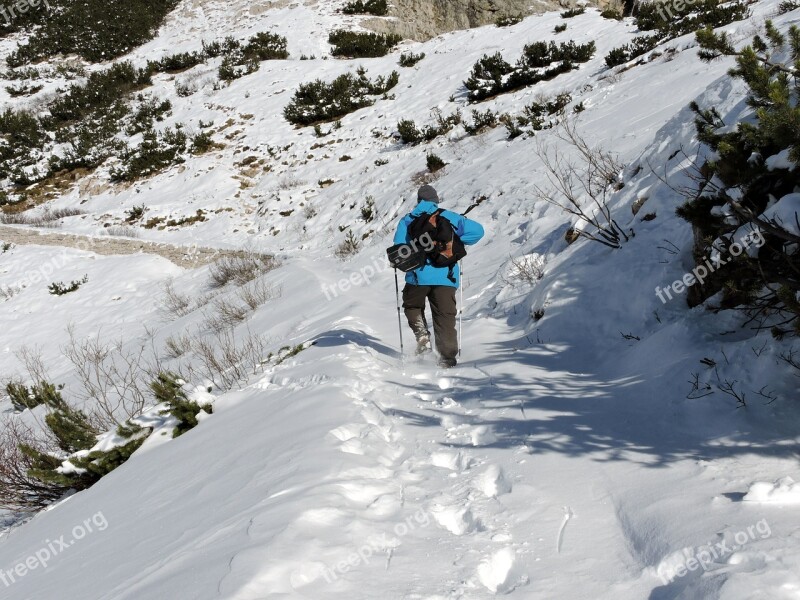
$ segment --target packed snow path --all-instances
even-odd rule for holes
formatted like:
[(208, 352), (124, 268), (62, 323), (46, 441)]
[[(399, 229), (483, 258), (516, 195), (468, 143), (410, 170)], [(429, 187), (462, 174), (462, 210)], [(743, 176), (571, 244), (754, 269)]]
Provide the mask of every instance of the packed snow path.
[[(652, 401), (679, 382), (663, 381), (657, 365), (635, 377), (614, 374), (610, 364), (578, 347), (557, 346), (531, 339), (501, 316), (466, 315), (463, 363), (451, 371), (436, 370), (432, 357), (402, 361), (391, 346), (396, 329), (383, 283), (362, 290), (358, 317), (329, 318), (342, 304), (323, 305), (292, 322), (295, 307), (281, 306), (273, 316), (299, 335), (313, 330), (313, 346), (258, 377), (245, 389), (218, 397), (213, 415), (180, 439), (150, 439), (130, 461), (91, 488), (31, 520), (0, 545), (0, 566), (13, 568), (44, 545), (101, 512), (109, 527), (75, 540), (44, 569), (19, 577), (5, 592), (15, 600), (51, 600), (56, 597), (107, 600), (158, 600), (165, 598), (256, 600), (262, 598), (476, 600), (503, 594), (528, 599), (754, 598), (765, 561), (771, 561), (771, 598), (798, 598), (798, 554), (780, 541), (795, 525), (782, 505), (742, 502), (754, 471), (790, 472), (796, 459), (791, 435), (741, 430), (737, 438), (724, 437), (694, 408), (666, 404), (662, 421)], [(712, 541), (728, 548), (702, 569), (675, 576), (675, 571)], [(297, 294), (311, 284), (297, 264), (285, 294)], [(730, 431), (739, 413), (718, 417)], [(758, 523), (766, 523), (777, 534), (773, 540)], [(743, 544), (735, 536), (751, 530)]]
[(49, 231), (43, 232), (31, 229), (0, 225), (0, 242), (23, 245), (54, 246), (87, 250), (100, 255), (125, 255), (142, 253), (160, 256), (181, 267), (194, 267), (207, 264), (227, 254), (235, 254), (235, 251), (206, 248), (194, 244), (181, 246), (156, 242), (112, 237), (97, 237)]
[[(565, 371), (570, 361), (554, 348), (517, 339), (502, 321), (488, 318), (471, 321), (466, 344), (475, 358), (448, 372), (435, 369), (432, 358), (402, 360), (367, 327), (347, 319), (317, 341), (314, 352), (342, 349), (323, 362), (344, 361), (352, 378), (342, 390), (357, 409), (357, 418), (330, 430), (323, 443), (347, 457), (343, 465), (305, 495), (315, 498), (282, 531), (232, 558), (229, 573), (220, 581), (220, 597), (248, 600), (265, 597), (320, 598), (415, 598), (432, 600), (488, 597), (515, 592), (522, 598), (677, 598), (682, 590), (722, 586), (722, 576), (712, 583), (701, 581), (699, 572), (684, 578), (674, 576), (675, 568), (690, 557), (682, 548), (722, 540), (738, 531), (722, 532), (712, 524), (706, 532), (682, 526), (675, 514), (735, 505), (734, 499), (719, 494), (718, 462), (729, 452), (706, 446), (702, 437), (671, 431), (652, 419), (652, 413), (635, 407), (636, 397), (649, 387), (634, 381), (604, 381), (598, 374)], [(708, 570), (750, 572), (763, 556), (756, 548), (767, 536), (754, 530), (745, 544), (730, 543), (731, 555), (721, 555)], [(307, 378), (268, 377), (266, 382), (292, 388), (335, 384), (332, 379), (319, 375)]]

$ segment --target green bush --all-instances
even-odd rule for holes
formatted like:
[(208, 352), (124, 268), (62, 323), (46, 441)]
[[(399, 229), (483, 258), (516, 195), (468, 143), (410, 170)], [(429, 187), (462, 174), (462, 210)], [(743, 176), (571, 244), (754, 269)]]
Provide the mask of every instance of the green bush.
[(16, 86), (8, 86), (5, 88), (8, 93), (10, 97), (15, 98), (33, 95), (37, 93), (43, 89), (44, 85), (27, 85), (23, 84)]
[(399, 60), (399, 66), (407, 68), (412, 67), (425, 58), (425, 53), (416, 54), (412, 52), (407, 53), (402, 53)]
[[(710, 28), (697, 33), (701, 59), (709, 61), (723, 55), (736, 57), (736, 66), (729, 72), (730, 76), (744, 81), (748, 89), (747, 103), (753, 112), (735, 124), (725, 123), (713, 107), (705, 109), (692, 102), (698, 139), (711, 150), (705, 163), (699, 166), (695, 178), (698, 188), (687, 194), (685, 204), (678, 209), (677, 214), (692, 224), (695, 236), (694, 257), (698, 266), (717, 249), (722, 256), (721, 267), (712, 271), (703, 283), (690, 288), (689, 303), (692, 307), (722, 291), (717, 305), (724, 308), (743, 307), (751, 318), (748, 322), (754, 329), (771, 329), (775, 337), (800, 334), (800, 260), (794, 249), (800, 241), (792, 222), (784, 223), (762, 215), (772, 202), (796, 191), (796, 172), (793, 166), (770, 166), (766, 159), (788, 150), (788, 160), (795, 165), (800, 161), (800, 110), (795, 101), (795, 84), (787, 73), (800, 59), (800, 28), (791, 25), (787, 36), (776, 29), (770, 20), (765, 23), (765, 39), (756, 34), (751, 45), (737, 52), (725, 34), (717, 34)], [(728, 250), (742, 229), (755, 229), (761, 233), (763, 243), (754, 258), (746, 252), (734, 257)]]
[(414, 144), (420, 142), (422, 138), (422, 134), (413, 120), (402, 120), (398, 122), (398, 129), (402, 142), (406, 144)]
[(122, 156), (123, 166), (112, 170), (111, 175), (112, 181), (131, 181), (157, 173), (170, 166), (184, 162), (182, 155), (187, 149), (188, 137), (181, 129), (168, 129), (161, 132), (149, 129), (143, 133), (143, 142), (137, 147), (126, 151)]
[(60, 296), (76, 291), (84, 284), (88, 282), (88, 276), (83, 276), (85, 277), (79, 280), (74, 280), (68, 285), (61, 282), (54, 282), (49, 285), (48, 288), (50, 294)]
[(58, 124), (83, 118), (99, 109), (106, 108), (121, 102), (126, 95), (152, 83), (150, 74), (147, 70), (137, 69), (131, 62), (119, 62), (105, 70), (92, 73), (84, 84), (72, 84), (65, 94), (58, 96), (48, 107), (51, 116)]
[[(112, 157), (119, 158), (125, 164), (112, 170), (112, 180), (128, 181), (155, 173), (169, 165), (182, 162), (187, 142), (183, 133), (168, 131), (159, 135), (154, 133), (155, 122), (161, 122), (171, 109), (170, 102), (141, 94), (132, 99), (135, 92), (152, 84), (152, 74), (159, 72), (177, 72), (215, 56), (223, 57), (222, 75), (227, 78), (234, 78), (257, 68), (260, 60), (287, 58), (286, 38), (270, 33), (257, 33), (244, 42), (231, 38), (204, 44), (202, 51), (180, 53), (149, 62), (145, 68), (136, 68), (131, 62), (118, 62), (106, 69), (91, 73), (83, 83), (73, 83), (42, 108), (40, 117), (23, 110), (8, 109), (0, 114), (0, 177), (18, 185), (31, 185), (64, 170), (94, 169)], [(204, 152), (216, 146), (209, 136), (201, 134), (193, 139), (189, 151), (196, 153)], [(123, 140), (123, 135), (132, 136), (144, 133), (144, 143), (131, 149)]]
[(146, 429), (134, 424), (119, 427), (118, 432), (121, 436), (131, 441), (104, 451), (97, 450), (86, 453), (96, 442), (97, 430), (91, 426), (84, 412), (74, 410), (64, 402), (61, 407), (48, 414), (45, 421), (60, 449), (67, 454), (66, 458), (74, 468), (66, 472), (61, 471), (65, 461), (64, 457), (28, 444), (20, 444), (19, 449), (30, 461), (29, 477), (40, 482), (49, 488), (58, 490), (63, 494), (71, 490), (79, 491), (90, 487), (104, 476), (123, 464), (142, 444), (153, 429)]
[(288, 58), (287, 43), (286, 38), (272, 33), (260, 32), (249, 39), (245, 45), (229, 38), (224, 43), (220, 52), (224, 57), (219, 70), (219, 78), (224, 81), (230, 81), (252, 73), (258, 70), (262, 60), (280, 60)]
[(517, 15), (503, 15), (496, 18), (495, 23), (496, 27), (507, 27), (515, 25), (523, 21), (525, 15), (519, 14)]
[(498, 122), (498, 114), (489, 109), (484, 112), (474, 110), (472, 112), (473, 123), (470, 125), (465, 125), (466, 132), (470, 135), (476, 135), (488, 128), (492, 128), (496, 126)]
[(50, 408), (57, 408), (60, 404), (61, 398), (60, 391), (64, 386), (57, 387), (50, 383), (42, 381), (33, 385), (29, 388), (22, 384), (15, 382), (9, 382), (6, 386), (6, 392), (13, 405), (14, 409), (20, 412), (26, 409), (32, 409), (40, 405), (44, 405)]
[(287, 59), (289, 55), (287, 48), (287, 41), (285, 37), (275, 34), (267, 32), (259, 32), (249, 38), (247, 42), (242, 48), (242, 53), (246, 59), (256, 59), (260, 61), (271, 60), (280, 60)]
[(600, 16), (607, 19), (618, 20), (623, 20), (623, 15), (618, 8), (613, 8), (609, 6), (601, 11)]
[(171, 102), (168, 100), (161, 101), (155, 98), (146, 98), (140, 93), (138, 97), (139, 106), (134, 109), (131, 113), (131, 121), (125, 129), (127, 135), (132, 136), (152, 128), (155, 122), (161, 122), (171, 112), (172, 108)]
[(446, 164), (440, 157), (432, 153), (426, 154), (426, 161), (427, 167), (430, 172), (434, 173), (444, 168)]
[(557, 24), (554, 28), (554, 33), (559, 33), (564, 31), (567, 29), (567, 25), (568, 24), (565, 23), (558, 25)]
[(0, 113), (0, 138), (6, 143), (0, 144), (0, 178), (8, 178), (19, 169), (23, 169), (38, 163), (40, 150), (49, 140), (47, 133), (41, 126), (39, 120), (31, 113), (27, 111), (14, 111), (10, 108)]
[(387, 0), (368, 0), (364, 1), (360, 0), (355, 0), (347, 3), (341, 11), (345, 14), (351, 15), (358, 14), (368, 14), (376, 16), (384, 16), (388, 14), (388, 5)]
[(209, 405), (201, 406), (197, 403), (189, 400), (183, 388), (183, 384), (175, 374), (167, 372), (161, 372), (151, 384), (151, 389), (157, 402), (166, 404), (167, 408), (164, 412), (171, 415), (177, 419), (178, 424), (173, 431), (173, 437), (177, 437), (198, 425), (197, 415), (202, 411), (211, 414), (213, 408)]
[(203, 154), (217, 148), (223, 147), (221, 145), (213, 141), (212, 135), (208, 132), (201, 132), (193, 137), (190, 149), (190, 153), (194, 155)]
[(381, 57), (389, 53), (396, 45), (402, 41), (402, 37), (396, 34), (380, 34), (369, 32), (357, 32), (342, 30), (337, 30), (330, 33), (328, 41), (333, 47), (330, 54), (337, 57), (360, 58)]
[(241, 43), (230, 35), (222, 40), (215, 40), (211, 42), (202, 41), (202, 53), (208, 58), (215, 58), (232, 52), (241, 47)]
[(336, 119), (362, 108), (373, 105), (375, 101), (373, 97), (387, 92), (399, 82), (399, 74), (394, 70), (387, 79), (381, 76), (374, 81), (367, 78), (365, 69), (361, 68), (354, 74), (350, 73), (341, 75), (329, 83), (319, 80), (301, 85), (295, 93), (291, 102), (284, 110), (284, 117), (291, 123), (302, 126), (307, 126)]
[(166, 56), (157, 61), (152, 61), (148, 62), (148, 69), (154, 72), (159, 72), (172, 74), (181, 72), (203, 63), (206, 59), (203, 52), (194, 51), (192, 52), (185, 52)]
[(436, 123), (428, 125), (422, 130), (419, 130), (413, 120), (402, 120), (398, 122), (398, 132), (403, 143), (410, 144), (415, 144), (423, 141), (430, 141), (449, 132), (457, 125), (462, 124), (462, 116), (459, 110), (453, 114), (445, 117), (438, 111), (435, 111), (436, 119)]
[(143, 204), (133, 207), (124, 213), (127, 215), (125, 221), (128, 223), (134, 223), (138, 221), (144, 217), (145, 213), (149, 210), (147, 206)]
[(8, 66), (15, 67), (59, 55), (79, 54), (83, 58), (91, 62), (109, 61), (129, 52), (153, 38), (164, 19), (177, 5), (179, 0), (127, 0), (110, 6), (106, 0), (48, 0), (57, 17), (52, 17), (43, 9), (29, 11), (30, 15), (22, 27), (31, 32), (26, 41), (7, 57)]
[(651, 51), (662, 42), (662, 38), (657, 35), (637, 36), (628, 44), (613, 49), (606, 55), (605, 59), (606, 65), (610, 68), (624, 64), (635, 58), (643, 55)]
[(649, 52), (657, 46), (670, 40), (706, 28), (717, 28), (735, 21), (743, 20), (749, 16), (749, 9), (745, 1), (726, 3), (717, 0), (699, 0), (694, 3), (674, 3), (668, 0), (662, 0), (654, 2), (641, 3), (636, 14), (636, 24), (640, 31), (652, 31), (656, 33), (635, 37), (631, 43), (612, 49), (605, 58), (606, 64), (610, 68), (620, 65)]
[(259, 61), (252, 59), (245, 59), (242, 53), (233, 54), (225, 56), (219, 68), (218, 73), (220, 80), (225, 81), (231, 81), (255, 72), (260, 68)]
[(574, 7), (576, 8), (569, 9), (561, 13), (561, 17), (565, 19), (570, 18), (581, 15), (585, 13), (585, 7)]
[(542, 102), (535, 102), (525, 107), (523, 111), (523, 115), (519, 119), (521, 125), (530, 126), (534, 131), (551, 128), (553, 124), (545, 122), (545, 118), (557, 114), (562, 113), (572, 99), (570, 93), (561, 93), (551, 100), (547, 100)]
[(535, 42), (524, 47), (522, 56), (514, 67), (505, 61), (499, 52), (494, 55), (484, 55), (473, 67), (471, 75), (464, 83), (469, 92), (469, 99), (473, 102), (480, 101), (544, 81), (548, 80), (577, 68), (578, 63), (587, 62), (595, 52), (595, 42), (577, 45), (571, 39), (569, 42), (555, 43)]
[(507, 76), (514, 71), (514, 67), (503, 58), (500, 52), (493, 55), (485, 55), (474, 64), (469, 78), (463, 83), (470, 92), (470, 99), (487, 98), (502, 93)]

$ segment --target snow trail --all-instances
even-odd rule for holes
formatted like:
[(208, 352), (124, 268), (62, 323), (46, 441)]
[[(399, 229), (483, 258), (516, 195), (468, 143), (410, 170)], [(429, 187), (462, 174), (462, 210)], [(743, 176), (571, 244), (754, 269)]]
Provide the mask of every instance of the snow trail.
[(20, 245), (55, 246), (65, 248), (75, 248), (90, 251), (99, 255), (126, 255), (142, 253), (160, 256), (179, 266), (191, 268), (202, 266), (222, 257), (236, 255), (238, 251), (202, 247), (195, 244), (178, 245), (107, 236), (102, 237), (38, 230), (0, 225), (0, 241)]

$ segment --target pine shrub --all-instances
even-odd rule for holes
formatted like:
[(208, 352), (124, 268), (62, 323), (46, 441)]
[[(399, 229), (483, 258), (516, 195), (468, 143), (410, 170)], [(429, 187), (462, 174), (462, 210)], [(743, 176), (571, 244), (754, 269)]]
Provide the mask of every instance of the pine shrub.
[(561, 17), (565, 19), (570, 18), (581, 15), (585, 13), (585, 7), (576, 7), (567, 10), (561, 13)]
[(487, 111), (482, 112), (475, 110), (472, 111), (472, 116), (473, 122), (469, 125), (465, 125), (466, 132), (470, 135), (476, 135), (489, 128), (492, 128), (496, 126), (498, 122), (498, 114), (490, 109), (485, 110)]
[(334, 120), (365, 107), (372, 106), (375, 101), (374, 97), (385, 93), (399, 83), (399, 74), (394, 70), (387, 79), (380, 76), (373, 81), (368, 78), (365, 71), (362, 67), (354, 74), (350, 73), (341, 75), (329, 83), (319, 80), (301, 85), (295, 93), (291, 103), (284, 108), (284, 117), (291, 123), (301, 126), (307, 126)]
[(81, 280), (74, 280), (68, 285), (61, 282), (53, 282), (48, 287), (49, 293), (52, 295), (61, 296), (76, 291), (84, 284), (88, 282), (88, 276), (84, 276)]
[[(723, 120), (714, 108), (703, 108), (692, 102), (698, 139), (712, 150), (708, 160), (697, 169), (699, 188), (677, 211), (678, 215), (691, 223), (695, 232), (695, 258), (699, 266), (715, 249), (720, 250), (727, 261), (707, 278), (703, 285), (693, 286), (689, 305), (695, 305), (721, 291), (720, 305), (727, 308), (742, 306), (747, 309), (756, 328), (771, 328), (776, 337), (800, 333), (800, 306), (796, 300), (800, 295), (800, 261), (793, 250), (800, 242), (793, 223), (782, 223), (762, 216), (772, 200), (796, 191), (796, 166), (800, 161), (800, 110), (795, 101), (795, 86), (789, 74), (800, 59), (800, 29), (795, 26), (789, 28), (788, 35), (778, 31), (771, 21), (766, 21), (764, 36), (755, 35), (751, 45), (737, 52), (725, 33), (717, 34), (710, 28), (697, 32), (701, 60), (713, 60), (723, 55), (736, 56), (736, 65), (729, 75), (743, 81), (748, 87), (747, 104), (753, 108), (753, 118), (741, 121), (734, 128)], [(735, 258), (727, 252), (736, 233), (744, 227), (756, 228), (764, 239), (755, 259), (745, 253)], [(792, 166), (768, 166), (766, 159), (787, 150)]]
[(651, 31), (655, 33), (636, 37), (628, 44), (612, 49), (605, 58), (606, 64), (610, 68), (626, 63), (653, 50), (657, 46), (670, 40), (708, 27), (717, 28), (747, 18), (750, 13), (747, 3), (743, 1), (725, 3), (720, 0), (699, 0), (693, 3), (678, 3), (667, 0), (660, 0), (655, 2), (640, 3), (635, 17), (637, 26), (640, 31)]
[(440, 157), (432, 153), (426, 154), (426, 161), (427, 167), (432, 174), (444, 168), (446, 164)]
[(335, 256), (341, 260), (345, 260), (359, 252), (361, 248), (361, 242), (355, 235), (352, 230), (349, 230), (343, 241), (335, 248), (334, 252)]
[(396, 34), (381, 34), (369, 32), (357, 32), (342, 30), (337, 30), (330, 33), (328, 41), (333, 47), (330, 54), (337, 57), (352, 58), (368, 58), (385, 56), (398, 44), (402, 41), (402, 37)]
[(157, 61), (150, 61), (148, 64), (148, 69), (154, 72), (173, 74), (187, 70), (205, 62), (206, 58), (203, 52), (194, 51), (192, 52), (184, 52), (166, 56)]
[(221, 51), (224, 56), (219, 72), (220, 79), (224, 81), (230, 81), (252, 73), (258, 70), (261, 61), (270, 60), (280, 60), (288, 58), (287, 43), (286, 38), (272, 33), (260, 32), (249, 39), (246, 44), (230, 41), (226, 41), (225, 50)]
[(64, 386), (58, 387), (45, 381), (34, 384), (29, 388), (19, 382), (7, 382), (6, 389), (6, 393), (11, 401), (15, 410), (20, 412), (26, 409), (32, 409), (38, 406), (43, 405), (53, 408), (59, 407), (60, 391)]
[(422, 138), (422, 134), (413, 120), (400, 120), (397, 125), (399, 134), (403, 143), (408, 144), (414, 144), (420, 142)]
[(557, 45), (555, 42), (536, 42), (525, 46), (521, 57), (514, 66), (504, 60), (501, 54), (485, 55), (474, 65), (470, 77), (463, 83), (469, 91), (469, 99), (473, 102), (485, 100), (498, 95), (533, 85), (539, 82), (552, 79), (562, 74), (578, 68), (578, 64), (587, 62), (595, 52), (595, 42), (577, 45), (571, 40)]
[(181, 129), (168, 129), (160, 132), (150, 129), (144, 132), (142, 143), (137, 147), (128, 150), (122, 155), (123, 166), (112, 170), (111, 175), (112, 181), (131, 181), (157, 173), (170, 166), (184, 162), (182, 155), (187, 151), (188, 137)]
[(31, 32), (26, 41), (7, 57), (8, 66), (15, 67), (60, 55), (77, 54), (89, 62), (103, 62), (115, 59), (152, 39), (165, 18), (178, 4), (179, 0), (127, 0), (110, 7), (105, 0), (83, 0), (79, 2), (68, 0), (49, 0), (53, 14), (41, 7), (30, 11), (25, 23), (16, 25)]
[(386, 16), (388, 13), (388, 5), (387, 0), (355, 0), (347, 3), (342, 10), (343, 14), (354, 15), (363, 15), (367, 14), (377, 16)]
[(412, 67), (425, 58), (425, 53), (420, 53), (416, 54), (412, 52), (407, 53), (402, 53), (399, 60), (399, 66), (406, 68)]
[(525, 16), (521, 14), (517, 14), (515, 15), (502, 15), (496, 18), (495, 23), (496, 27), (507, 27), (515, 25), (523, 21)]
[(164, 403), (168, 406), (164, 412), (169, 414), (176, 418), (178, 424), (173, 430), (173, 437), (177, 437), (198, 425), (197, 415), (202, 411), (211, 414), (213, 410), (209, 404), (201, 406), (197, 403), (189, 400), (183, 388), (183, 383), (175, 374), (162, 371), (150, 385), (156, 400), (160, 403)]

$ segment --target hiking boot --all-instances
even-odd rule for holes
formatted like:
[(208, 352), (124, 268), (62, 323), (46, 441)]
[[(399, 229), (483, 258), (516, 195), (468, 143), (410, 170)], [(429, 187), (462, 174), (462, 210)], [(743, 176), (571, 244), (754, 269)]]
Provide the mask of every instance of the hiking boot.
[(423, 335), (417, 338), (416, 355), (422, 355), (427, 353), (431, 351), (430, 337), (427, 335)]
[(437, 365), (441, 368), (451, 368), (457, 366), (457, 360), (454, 358), (450, 358), (440, 357)]

